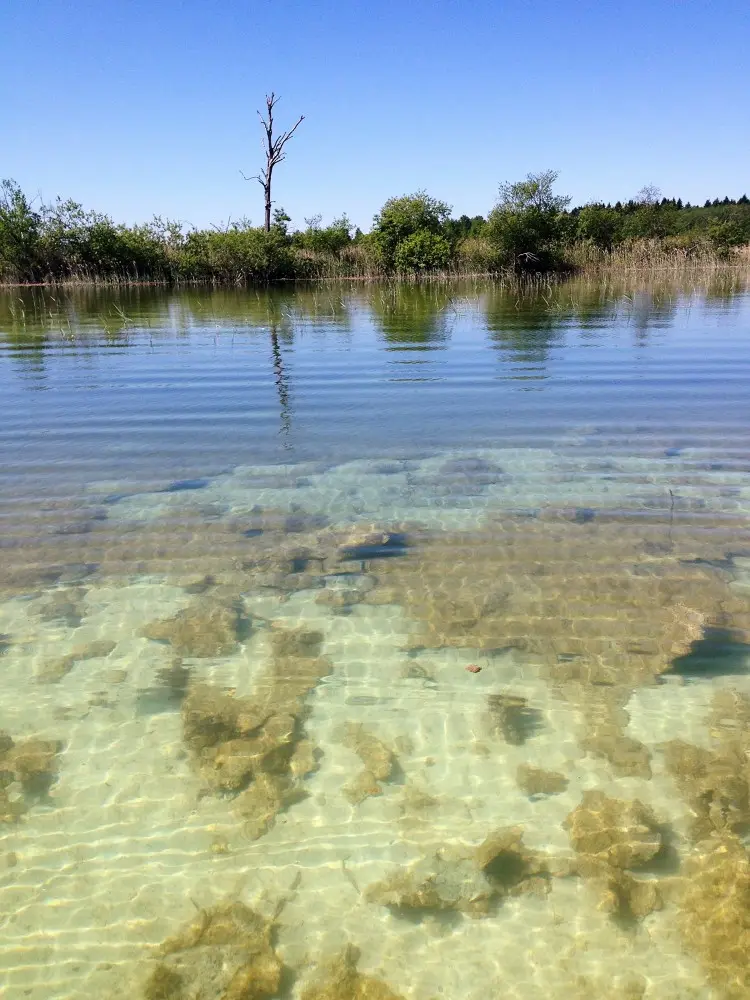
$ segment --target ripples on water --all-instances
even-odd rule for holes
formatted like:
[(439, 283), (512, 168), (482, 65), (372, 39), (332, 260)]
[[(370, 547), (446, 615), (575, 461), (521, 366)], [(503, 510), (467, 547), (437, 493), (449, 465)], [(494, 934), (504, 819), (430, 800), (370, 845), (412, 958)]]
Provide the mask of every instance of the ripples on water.
[(0, 296), (0, 670), (0, 962), (8, 1000), (60, 998), (326, 998), (712, 998), (748, 996), (750, 772), (750, 448), (748, 444), (750, 299), (742, 279), (722, 273), (697, 283), (570, 284), (520, 292), (479, 285), (257, 292), (125, 290), (5, 291)]

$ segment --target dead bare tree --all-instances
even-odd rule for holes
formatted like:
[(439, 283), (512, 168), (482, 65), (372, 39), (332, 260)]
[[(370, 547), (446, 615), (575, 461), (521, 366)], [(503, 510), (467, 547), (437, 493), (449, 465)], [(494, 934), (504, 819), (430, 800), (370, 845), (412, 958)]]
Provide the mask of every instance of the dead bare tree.
[(265, 133), (263, 147), (266, 158), (266, 166), (259, 174), (248, 177), (242, 176), (247, 180), (256, 179), (263, 188), (265, 203), (265, 220), (264, 227), (266, 232), (270, 231), (272, 199), (271, 195), (273, 170), (279, 163), (285, 159), (284, 147), (304, 119), (304, 114), (300, 117), (291, 129), (274, 138), (274, 127), (273, 112), (278, 100), (273, 91), (266, 98), (266, 117), (259, 111), (257, 112)]

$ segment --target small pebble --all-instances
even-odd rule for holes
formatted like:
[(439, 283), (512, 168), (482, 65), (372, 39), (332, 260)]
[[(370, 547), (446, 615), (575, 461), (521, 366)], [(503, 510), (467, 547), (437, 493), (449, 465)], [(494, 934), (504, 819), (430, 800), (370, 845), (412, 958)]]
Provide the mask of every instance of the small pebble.
[(482, 668), (475, 664), (470, 664), (465, 667), (467, 671), (475, 674), (480, 672)]

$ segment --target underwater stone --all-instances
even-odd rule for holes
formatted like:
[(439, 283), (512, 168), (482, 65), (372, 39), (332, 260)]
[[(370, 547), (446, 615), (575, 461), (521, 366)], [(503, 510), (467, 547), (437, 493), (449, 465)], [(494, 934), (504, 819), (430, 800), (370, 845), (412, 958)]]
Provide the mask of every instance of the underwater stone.
[(389, 557), (402, 555), (407, 551), (408, 539), (404, 533), (391, 527), (385, 527), (375, 524), (355, 526), (343, 534), (332, 535), (328, 543), (333, 545), (332, 558), (334, 562), (363, 561), (373, 559), (385, 559)]
[(277, 995), (281, 982), (283, 966), (272, 945), (274, 924), (239, 902), (232, 902), (202, 911), (198, 918), (164, 943), (159, 950), (160, 960), (147, 979), (142, 992), (144, 1000), (262, 1000)]
[(189, 657), (211, 657), (229, 655), (237, 648), (239, 631), (241, 624), (241, 612), (235, 602), (199, 601), (170, 618), (150, 623), (142, 631), (143, 636), (150, 639), (169, 642), (175, 653)]
[[(579, 743), (583, 750), (609, 761), (615, 775), (651, 779), (650, 752), (643, 743), (624, 734), (631, 717), (624, 707), (632, 695), (630, 689), (611, 686), (601, 688), (580, 685), (573, 699), (582, 705), (586, 729)], [(567, 694), (573, 693), (573, 689), (568, 687)]]
[(678, 740), (670, 741), (663, 745), (665, 767), (674, 779), (682, 795), (692, 810), (694, 817), (691, 827), (691, 834), (696, 841), (715, 833), (740, 832), (750, 824), (750, 765), (747, 754), (750, 737), (746, 746), (742, 740), (728, 741), (717, 750), (710, 750)]
[(496, 889), (471, 855), (459, 849), (446, 848), (408, 868), (396, 872), (382, 881), (368, 887), (365, 893), (366, 900), (389, 907), (400, 915), (415, 911), (431, 912), (449, 910), (460, 912), (475, 918), (485, 916), (489, 911)]
[(526, 764), (520, 764), (516, 773), (516, 781), (519, 787), (529, 796), (542, 794), (547, 795), (559, 794), (567, 788), (568, 780), (565, 776), (557, 772), (547, 770)]
[(407, 558), (384, 560), (378, 564), (378, 585), (366, 599), (374, 604), (397, 603), (420, 625), (410, 644), (426, 648), (469, 647), (480, 650), (515, 648), (532, 655), (548, 679), (630, 687), (649, 683), (670, 669), (675, 657), (687, 653), (708, 626), (718, 623), (750, 635), (750, 615), (721, 574), (711, 567), (690, 560), (713, 558), (738, 545), (729, 526), (720, 521), (712, 531), (679, 532), (670, 546), (653, 547), (666, 541), (669, 529), (668, 511), (661, 521), (652, 515), (641, 519), (599, 510), (595, 519), (583, 526), (550, 513), (534, 520), (509, 514), (487, 515), (487, 527), (475, 532), (413, 532), (418, 544), (411, 547)]
[(183, 986), (183, 977), (164, 964), (159, 964), (150, 975), (144, 987), (143, 994), (144, 1000), (180, 1000), (184, 997)]
[(256, 839), (269, 829), (277, 813), (306, 796), (301, 780), (317, 767), (316, 747), (303, 735), (304, 698), (331, 669), (330, 661), (316, 655), (322, 644), (322, 633), (304, 628), (287, 629), (274, 624), (270, 638), (272, 653), (270, 671), (262, 678), (254, 697), (239, 698), (206, 684), (196, 684), (190, 687), (182, 705), (183, 730), (185, 741), (210, 791), (235, 794), (234, 807), (246, 820), (245, 831)]
[(549, 888), (548, 878), (550, 871), (548, 860), (545, 856), (529, 850), (522, 844), (523, 827), (517, 826), (500, 829), (490, 834), (474, 853), (474, 860), (484, 875), (490, 882), (498, 895), (516, 894), (527, 891), (533, 891), (545, 895)]
[(356, 970), (360, 955), (359, 949), (349, 943), (339, 956), (316, 971), (312, 976), (313, 982), (302, 991), (301, 1000), (403, 1000), (396, 994), (383, 982), (377, 978), (363, 975)]
[(539, 711), (530, 707), (527, 698), (507, 693), (488, 695), (488, 706), (493, 725), (494, 731), (501, 734), (506, 743), (513, 745), (522, 745), (532, 736), (539, 727), (541, 717)]
[(353, 804), (358, 804), (369, 796), (382, 794), (382, 789), (379, 783), (390, 779), (395, 763), (395, 755), (362, 724), (348, 723), (342, 739), (343, 745), (355, 752), (365, 765), (365, 769), (355, 778), (343, 788), (344, 795)]
[(194, 479), (187, 479), (174, 481), (167, 486), (162, 492), (168, 493), (172, 493), (199, 490), (205, 488), (209, 485), (210, 480), (206, 478), (198, 478)]
[(59, 753), (62, 748), (62, 742), (30, 738), (16, 743), (7, 733), (0, 733), (0, 822), (13, 823), (27, 810), (27, 803), (21, 799), (10, 797), (6, 789), (15, 782), (21, 785), (24, 793), (29, 796), (37, 796), (45, 794), (57, 776), (59, 765)]
[(581, 874), (600, 874), (602, 866), (624, 869), (642, 866), (653, 858), (662, 848), (662, 839), (657, 820), (652, 811), (638, 800), (626, 801), (611, 798), (599, 790), (588, 790), (583, 793), (582, 801), (568, 816), (562, 825), (568, 830), (571, 844), (580, 856), (578, 867)]
[(680, 906), (680, 926), (685, 943), (700, 959), (714, 984), (720, 988), (724, 996), (733, 1000), (745, 1000), (750, 994), (750, 885), (750, 858), (740, 840), (735, 836), (711, 837), (700, 843), (695, 853), (687, 859), (684, 868), (684, 891)]
[(652, 774), (650, 764), (651, 755), (645, 745), (636, 739), (621, 734), (615, 726), (610, 729), (601, 727), (582, 740), (580, 744), (582, 749), (608, 761), (615, 775), (650, 779)]
[(86, 613), (85, 597), (88, 590), (82, 587), (69, 587), (50, 591), (36, 606), (35, 611), (44, 621), (59, 621), (71, 628), (79, 627)]
[(235, 808), (245, 820), (244, 831), (250, 839), (257, 839), (267, 832), (279, 812), (300, 801), (307, 795), (304, 789), (291, 778), (284, 775), (264, 773), (260, 772), (250, 786), (238, 795), (235, 801)]
[(638, 879), (628, 872), (618, 868), (611, 868), (595, 884), (599, 894), (599, 909), (626, 923), (640, 919), (663, 906), (658, 884), (655, 880)]
[(41, 683), (56, 683), (62, 680), (73, 668), (77, 663), (92, 659), (106, 657), (116, 648), (116, 642), (109, 640), (95, 640), (85, 644), (75, 647), (73, 651), (61, 657), (46, 661), (36, 675), (37, 681)]
[(477, 919), (489, 913), (493, 903), (506, 896), (529, 892), (545, 895), (549, 886), (549, 875), (559, 873), (552, 868), (560, 867), (554, 859), (527, 849), (522, 843), (523, 827), (508, 827), (493, 832), (475, 850), (458, 847), (444, 848), (408, 867), (395, 872), (384, 880), (369, 887), (365, 893), (366, 900), (384, 905), (401, 915), (415, 912), (456, 911)]

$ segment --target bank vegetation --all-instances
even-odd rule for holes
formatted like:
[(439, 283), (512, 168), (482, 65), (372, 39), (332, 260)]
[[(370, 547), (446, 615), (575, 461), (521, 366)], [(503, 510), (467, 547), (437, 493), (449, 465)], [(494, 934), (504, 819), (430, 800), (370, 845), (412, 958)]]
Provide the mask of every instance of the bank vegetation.
[(530, 273), (719, 266), (750, 263), (750, 200), (746, 197), (709, 201), (699, 207), (664, 197), (654, 188), (646, 188), (629, 201), (612, 204), (593, 203), (571, 208), (569, 199), (555, 192), (556, 172), (546, 171), (500, 187), (497, 202), (486, 216), (453, 216), (450, 206), (424, 192), (388, 199), (376, 215), (368, 234), (356, 229), (345, 215), (324, 226), (320, 215), (306, 219), (303, 227), (295, 229), (283, 209), (275, 210), (270, 228), (255, 226), (247, 219), (202, 229), (159, 217), (140, 225), (125, 225), (69, 199), (36, 204), (13, 180), (0, 183), (0, 282), (11, 284), (73, 282), (77, 281), (241, 284), (284, 280), (412, 278), (425, 276), (526, 274)]

